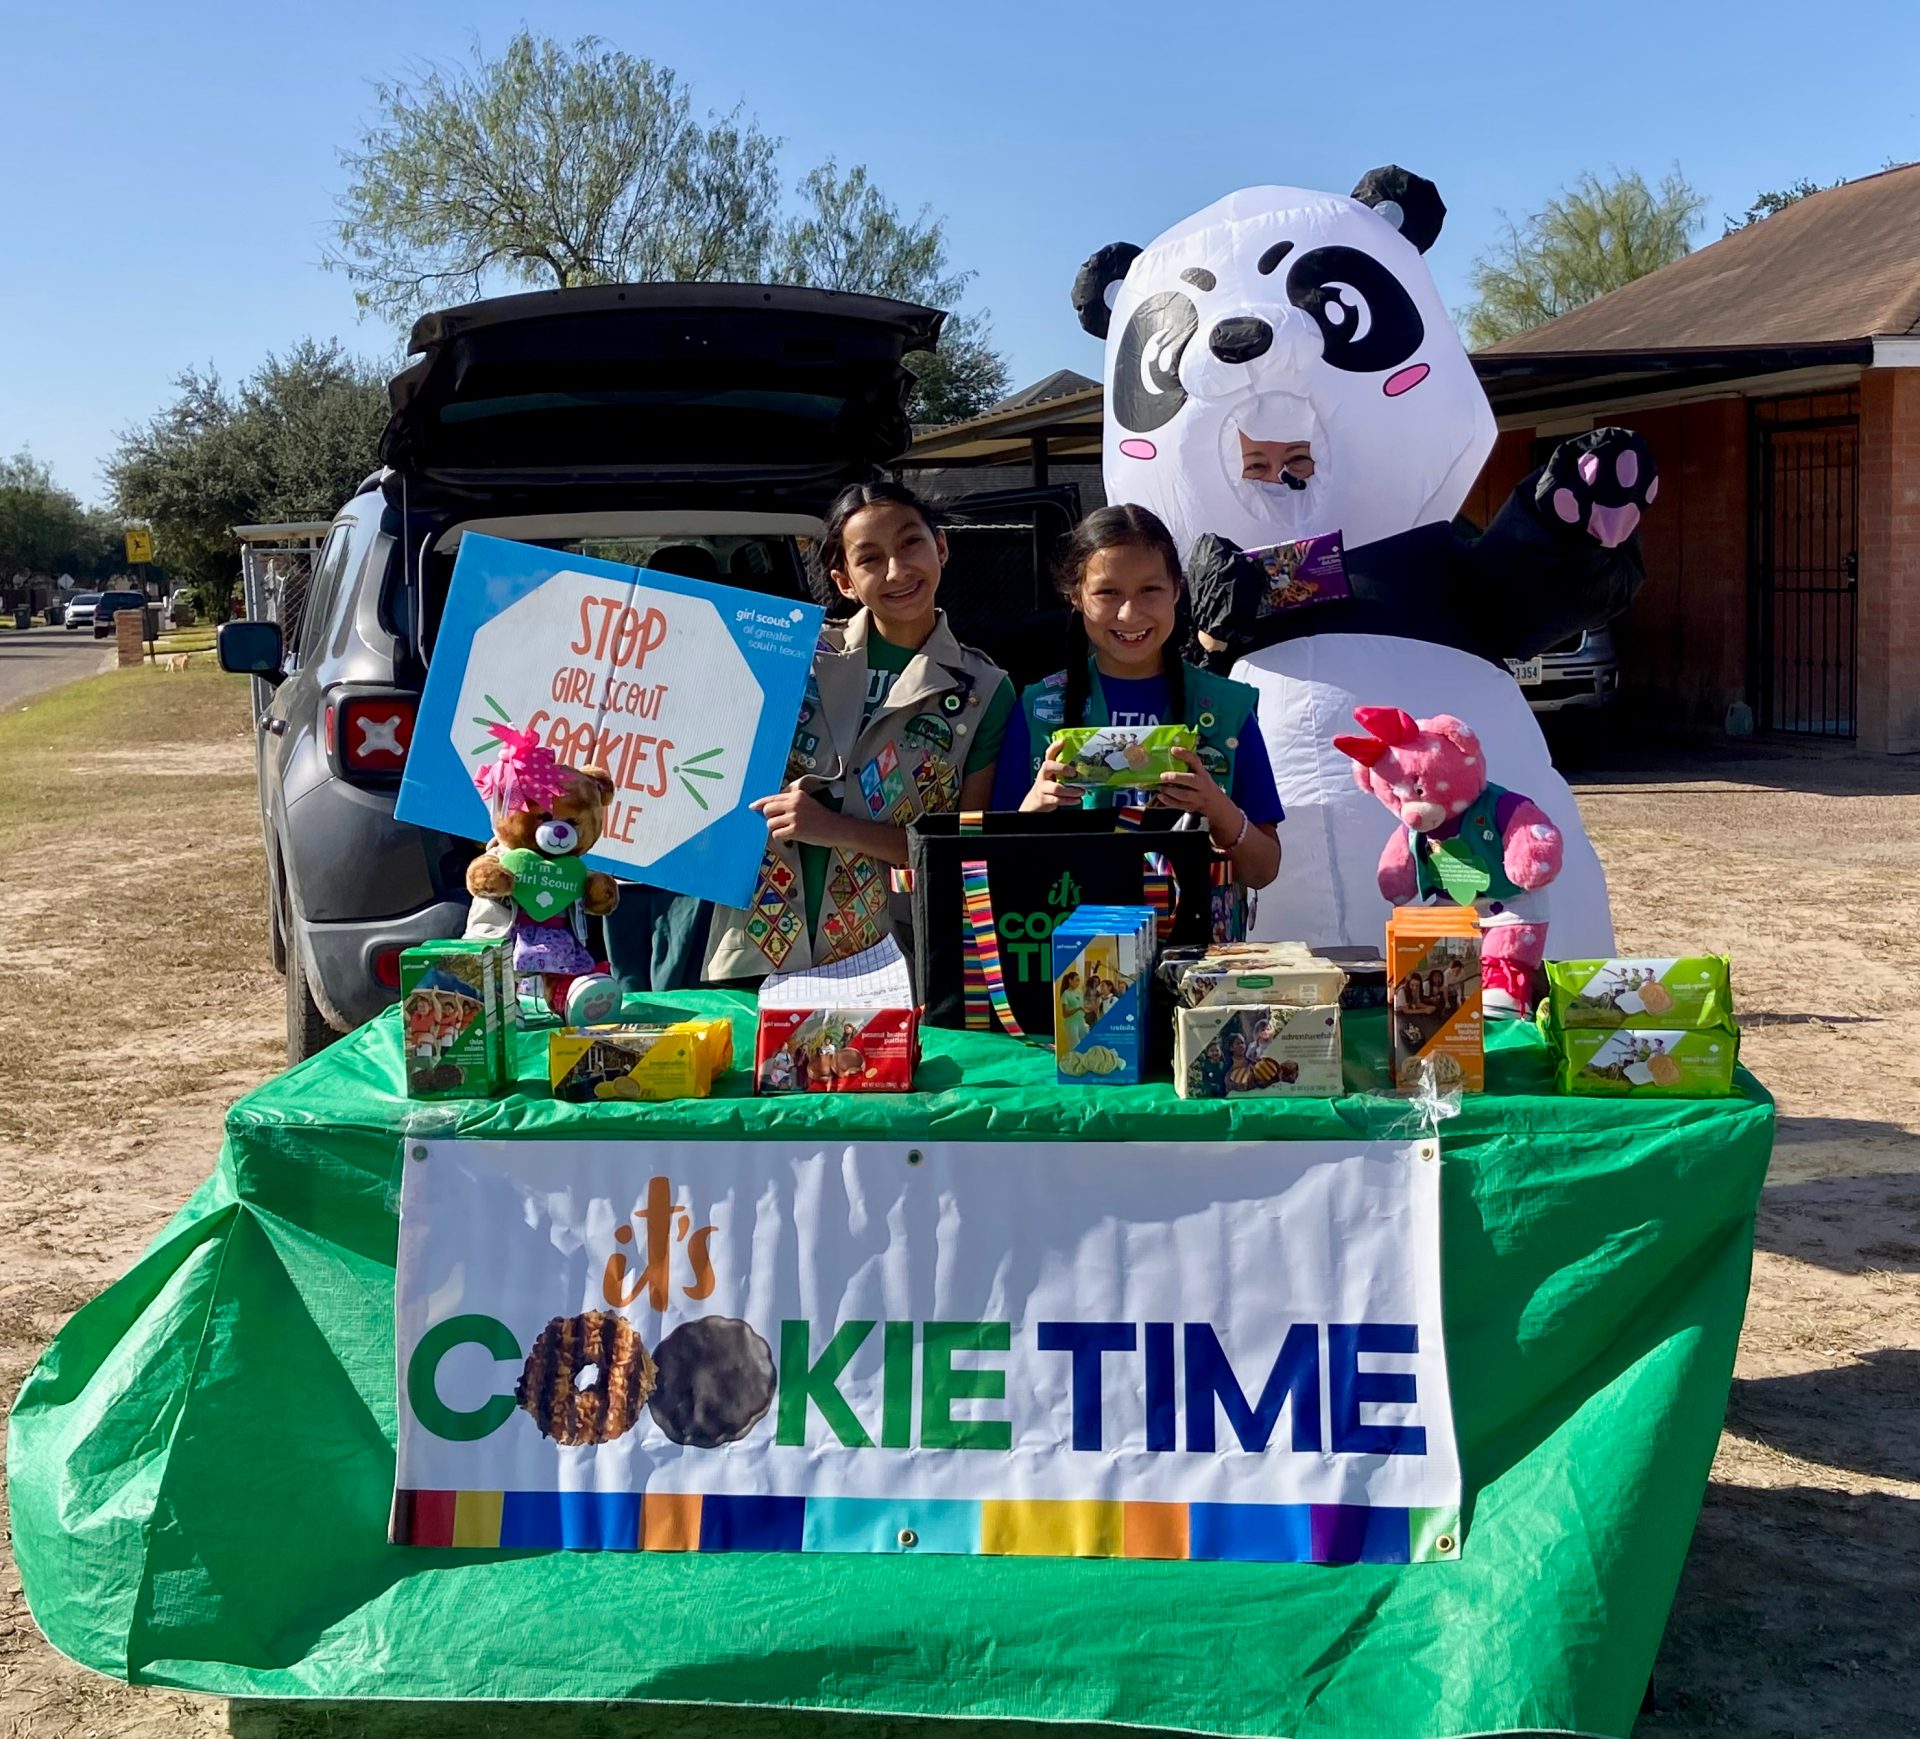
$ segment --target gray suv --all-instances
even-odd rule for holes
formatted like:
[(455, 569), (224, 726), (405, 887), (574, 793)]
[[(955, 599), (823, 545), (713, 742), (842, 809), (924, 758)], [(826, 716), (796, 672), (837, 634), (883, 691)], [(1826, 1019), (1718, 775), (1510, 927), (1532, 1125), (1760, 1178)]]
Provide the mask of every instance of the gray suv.
[(222, 667), (255, 676), (268, 938), (274, 966), (285, 973), (288, 1060), (300, 1061), (396, 1000), (401, 949), (463, 931), (468, 908), (463, 876), (477, 843), (398, 822), (392, 812), (459, 540), (470, 530), (636, 563), (784, 597), (807, 596), (801, 541), (817, 535), (824, 506), (844, 483), (869, 475), (908, 446), (906, 351), (932, 348), (944, 316), (910, 303), (822, 291), (739, 285), (606, 286), (499, 298), (424, 317), (411, 334), (412, 364), (390, 384), (394, 412), (381, 442), (382, 467), (336, 515), (295, 621), (224, 623), (217, 639)]

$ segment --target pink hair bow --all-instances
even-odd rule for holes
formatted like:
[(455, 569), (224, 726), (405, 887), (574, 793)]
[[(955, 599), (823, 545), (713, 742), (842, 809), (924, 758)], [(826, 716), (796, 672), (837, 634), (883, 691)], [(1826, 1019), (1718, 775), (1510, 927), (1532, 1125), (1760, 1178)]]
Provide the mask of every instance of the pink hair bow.
[(493, 763), (480, 767), (474, 778), (475, 787), (494, 813), (501, 814), (523, 809), (548, 807), (565, 791), (569, 773), (549, 749), (542, 745), (532, 731), (521, 731), (505, 724), (492, 724), (489, 733), (504, 745)]

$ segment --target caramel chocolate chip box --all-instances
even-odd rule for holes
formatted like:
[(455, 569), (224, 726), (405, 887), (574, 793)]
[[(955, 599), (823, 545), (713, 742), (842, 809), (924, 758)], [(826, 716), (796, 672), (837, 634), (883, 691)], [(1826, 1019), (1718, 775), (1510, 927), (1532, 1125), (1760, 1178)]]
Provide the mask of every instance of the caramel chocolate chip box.
[(1702, 1031), (1577, 1027), (1562, 1030), (1558, 1036), (1556, 1067), (1560, 1091), (1574, 1095), (1652, 1097), (1721, 1097), (1733, 1092), (1733, 1073), (1738, 1057), (1738, 1033), (1729, 1027)]
[(493, 1096), (511, 1087), (511, 1027), (517, 1023), (507, 1012), (514, 993), (507, 946), (501, 941), (462, 939), (425, 943), (403, 951), (400, 961), (401, 1016), (408, 1096), (429, 1099)]
[(1589, 1028), (1698, 1031), (1734, 1025), (1728, 960), (1722, 955), (1675, 958), (1630, 958), (1550, 962), (1545, 969), (1553, 1021), (1563, 1028)]
[(1175, 1090), (1180, 1097), (1192, 1099), (1287, 1094), (1336, 1096), (1344, 1091), (1339, 1006), (1333, 1003), (1312, 1007), (1211, 1004), (1175, 1010)]

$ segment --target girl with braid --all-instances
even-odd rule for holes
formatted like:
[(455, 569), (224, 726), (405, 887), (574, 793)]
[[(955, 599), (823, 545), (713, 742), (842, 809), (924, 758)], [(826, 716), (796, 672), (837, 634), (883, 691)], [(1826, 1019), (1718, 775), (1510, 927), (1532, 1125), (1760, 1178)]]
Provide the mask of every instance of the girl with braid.
[[(1102, 508), (1084, 519), (1073, 534), (1056, 584), (1071, 611), (1067, 668), (1025, 691), (1009, 724), (998, 764), (993, 807), (1037, 812), (1114, 803), (1183, 811), (1177, 825), (1206, 827), (1215, 849), (1231, 862), (1235, 880), (1260, 889), (1275, 880), (1282, 856), (1276, 828), (1284, 816), (1256, 716), (1254, 689), (1183, 663), (1176, 652), (1187, 635), (1187, 596), (1177, 552), (1163, 523), (1145, 508), (1127, 505)], [(1053, 734), (1064, 727), (1185, 723), (1198, 731), (1199, 749), (1175, 751), (1185, 770), (1163, 774), (1156, 789), (1140, 793), (1083, 790), (1064, 782), (1067, 769)]]

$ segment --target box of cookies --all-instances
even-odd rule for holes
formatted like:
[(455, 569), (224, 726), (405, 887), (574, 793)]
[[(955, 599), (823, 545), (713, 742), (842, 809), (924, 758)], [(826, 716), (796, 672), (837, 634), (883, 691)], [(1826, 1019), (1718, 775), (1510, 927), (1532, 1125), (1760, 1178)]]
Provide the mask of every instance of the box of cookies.
[(1148, 1008), (1147, 989), (1156, 954), (1156, 914), (1148, 907), (1080, 905), (1051, 932), (1049, 944), (1054, 1006), (1054, 1047), (1059, 1080), (1084, 1084), (1138, 1084), (1143, 1076)]
[(511, 1026), (505, 1006), (512, 980), (507, 946), (499, 941), (459, 939), (425, 943), (403, 951), (400, 960), (401, 1015), (408, 1096), (429, 1099), (493, 1096), (511, 1087)]
[(1674, 958), (1629, 958), (1549, 962), (1545, 968), (1551, 1017), (1561, 1028), (1704, 1030), (1734, 1025), (1728, 958), (1721, 955)]
[(1199, 735), (1193, 727), (1178, 725), (1110, 725), (1097, 727), (1063, 729), (1054, 733), (1054, 740), (1060, 743), (1067, 768), (1064, 783), (1084, 788), (1129, 790), (1153, 788), (1163, 773), (1188, 771), (1187, 767), (1172, 754), (1175, 748), (1196, 749)]
[(1298, 942), (1217, 945), (1204, 949), (1182, 949), (1177, 957), (1164, 957), (1156, 973), (1178, 1007), (1197, 1007), (1217, 1005), (1289, 1005), (1306, 1009), (1339, 1003), (1346, 984), (1346, 972), (1334, 962), (1316, 955)]
[(1397, 907), (1389, 917), (1386, 944), (1393, 1079), (1397, 1089), (1410, 1090), (1423, 1086), (1428, 1076), (1441, 1092), (1484, 1090), (1484, 1061), (1481, 992), (1481, 938), (1476, 914), (1468, 907), (1438, 905)]
[(1731, 1028), (1699, 1030), (1576, 1027), (1561, 1030), (1557, 1039), (1557, 1074), (1560, 1091), (1574, 1095), (1656, 1097), (1720, 1097), (1733, 1092), (1733, 1073), (1738, 1057), (1738, 1033)]
[(918, 1014), (913, 1007), (814, 1008), (768, 1007), (762, 1004), (756, 1038), (755, 1077), (757, 1092), (767, 1095), (809, 1092), (910, 1092), (919, 1053)]
[(548, 1075), (554, 1098), (573, 1102), (619, 1101), (652, 1102), (710, 1096), (717, 1048), (708, 1023), (689, 1022), (663, 1026), (627, 1025), (559, 1029), (548, 1034)]
[(1343, 1092), (1340, 1010), (1336, 1002), (1314, 1007), (1211, 1004), (1175, 1010), (1175, 1086), (1178, 1096), (1191, 1099), (1287, 1094), (1337, 1096)]

